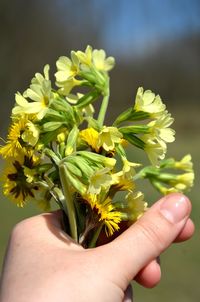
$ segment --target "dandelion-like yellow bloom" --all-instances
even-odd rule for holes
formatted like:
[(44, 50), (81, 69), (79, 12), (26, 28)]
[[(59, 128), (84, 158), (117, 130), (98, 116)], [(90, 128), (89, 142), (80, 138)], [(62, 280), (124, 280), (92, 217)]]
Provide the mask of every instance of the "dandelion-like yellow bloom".
[(30, 170), (34, 168), (38, 163), (38, 159), (31, 155), (21, 155), (8, 162), (7, 166), (5, 169), (3, 179), (4, 183), (3, 188), (3, 193), (14, 201), (19, 207), (23, 207), (27, 200), (31, 198), (34, 198), (34, 191), (38, 190), (37, 186), (32, 186), (30, 182), (27, 182), (28, 175), (25, 174), (26, 168), (30, 169)]
[(99, 147), (97, 146), (99, 133), (94, 129), (92, 128), (88, 128), (86, 129), (85, 129), (81, 131), (80, 130), (80, 135), (81, 139), (82, 139), (94, 150), (98, 153), (99, 151)]
[(30, 149), (29, 146), (35, 146), (39, 138), (39, 131), (37, 127), (25, 116), (11, 124), (7, 138), (7, 140), (6, 145), (0, 147), (0, 155), (1, 155), (5, 158), (11, 157), (15, 157), (22, 152), (22, 153), (26, 154), (29, 149)]
[(96, 211), (98, 215), (98, 218), (99, 222), (103, 222), (105, 226), (105, 231), (107, 235), (108, 236), (112, 236), (114, 232), (119, 230), (119, 223), (121, 222), (122, 218), (122, 213), (116, 210), (110, 198), (108, 198), (102, 202), (100, 202), (99, 197), (98, 195), (94, 194), (88, 194), (84, 196), (84, 197), (90, 205), (91, 207), (94, 212)]

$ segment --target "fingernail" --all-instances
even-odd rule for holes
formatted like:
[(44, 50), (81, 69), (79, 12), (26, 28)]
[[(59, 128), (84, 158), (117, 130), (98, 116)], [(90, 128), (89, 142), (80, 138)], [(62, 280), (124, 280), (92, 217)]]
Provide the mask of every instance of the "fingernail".
[(161, 205), (160, 210), (160, 211), (165, 218), (172, 223), (177, 223), (184, 219), (185, 217), (189, 215), (190, 209), (190, 204), (186, 196), (183, 195), (178, 193), (174, 193), (176, 194), (171, 194), (165, 197), (164, 200)]

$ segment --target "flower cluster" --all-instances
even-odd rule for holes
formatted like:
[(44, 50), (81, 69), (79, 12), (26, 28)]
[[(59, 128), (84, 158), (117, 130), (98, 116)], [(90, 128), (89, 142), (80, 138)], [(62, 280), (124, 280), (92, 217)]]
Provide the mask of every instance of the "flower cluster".
[[(15, 98), (16, 102), (11, 114), (11, 123), (5, 144), (0, 147), (0, 155), (6, 160), (6, 166), (2, 177), (4, 194), (11, 198), (20, 207), (33, 200), (46, 211), (52, 202), (56, 202), (65, 214), (66, 228), (68, 233), (78, 242), (87, 247), (95, 246), (99, 236), (105, 232), (108, 237), (120, 231), (121, 225), (124, 221), (128, 225), (136, 221), (147, 209), (147, 203), (142, 192), (137, 189), (137, 178), (147, 178), (163, 194), (176, 191), (186, 190), (192, 186), (194, 177), (190, 155), (177, 162), (173, 159), (164, 160), (167, 149), (167, 144), (174, 141), (174, 130), (169, 128), (174, 120), (159, 96), (150, 91), (139, 87), (133, 106), (118, 116), (110, 126), (103, 124), (109, 100), (109, 77), (108, 72), (114, 67), (115, 61), (113, 57), (106, 57), (105, 50), (98, 50), (88, 46), (85, 51), (72, 51), (70, 57), (61, 56), (56, 63), (57, 69), (55, 76), (55, 87), (49, 77), (49, 65), (45, 65), (43, 74), (36, 73), (28, 89), (22, 93), (17, 92)], [(144, 151), (150, 160), (151, 166), (140, 169), (142, 162), (132, 162), (127, 159), (126, 149), (129, 144)], [(101, 101), (99, 113), (96, 115), (93, 105), (97, 101)], [(174, 174), (174, 169), (183, 173)], [(172, 170), (172, 172), (166, 172), (166, 168)]]

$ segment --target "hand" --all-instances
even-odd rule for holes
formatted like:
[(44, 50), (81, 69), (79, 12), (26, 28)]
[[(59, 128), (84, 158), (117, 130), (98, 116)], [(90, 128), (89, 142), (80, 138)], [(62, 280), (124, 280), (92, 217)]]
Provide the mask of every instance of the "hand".
[(189, 218), (191, 207), (189, 200), (183, 195), (176, 193), (164, 197), (150, 208), (137, 222), (111, 243), (92, 249), (86, 250), (72, 241), (61, 229), (61, 215), (60, 211), (40, 215), (23, 221), (16, 226), (12, 233), (5, 260), (1, 284), (0, 297), (0, 302), (49, 302), (53, 301), (62, 302), (68, 301), (73, 302), (79, 301), (114, 302), (131, 301), (127, 289), (132, 279), (135, 279), (143, 285), (149, 287), (154, 286), (160, 280), (160, 268), (155, 259), (174, 241), (183, 241), (192, 236), (194, 229), (193, 223)]

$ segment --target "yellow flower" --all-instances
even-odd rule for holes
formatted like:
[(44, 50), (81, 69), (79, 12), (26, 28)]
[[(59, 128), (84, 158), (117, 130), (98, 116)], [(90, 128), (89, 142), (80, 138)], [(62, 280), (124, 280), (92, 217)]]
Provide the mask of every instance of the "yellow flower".
[(5, 146), (0, 147), (0, 153), (4, 158), (13, 157), (17, 156), (20, 153), (26, 153), (29, 148), (28, 146), (35, 146), (38, 140), (39, 136), (39, 131), (33, 123), (25, 116), (11, 124), (7, 139), (7, 142)]
[(47, 63), (47, 65), (45, 65), (43, 70), (44, 74), (44, 76), (40, 73), (36, 73), (35, 76), (31, 81), (32, 84), (43, 85), (41, 84), (45, 81), (43, 80), (47, 80), (48, 82), (49, 78), (49, 73), (50, 67)]
[(85, 198), (90, 205), (92, 209), (94, 212), (96, 211), (98, 215), (98, 220), (99, 222), (103, 222), (105, 226), (105, 231), (107, 235), (108, 236), (112, 236), (114, 232), (119, 230), (119, 224), (122, 220), (122, 216), (121, 212), (117, 211), (110, 198), (105, 199), (103, 202), (100, 202), (99, 197), (98, 195), (88, 194), (83, 197)]
[(133, 180), (129, 178), (125, 178), (123, 173), (121, 170), (120, 172), (113, 174), (112, 173), (113, 182), (112, 186), (109, 192), (110, 197), (113, 194), (117, 193), (119, 191), (130, 191), (134, 189), (135, 185), (134, 181)]
[(75, 77), (77, 76), (79, 69), (79, 63), (77, 57), (72, 53), (71, 60), (67, 57), (64, 56), (60, 57), (56, 63), (57, 69), (58, 70), (55, 74), (57, 87), (60, 87), (59, 92), (64, 95), (68, 95), (72, 89), (73, 88), (81, 84), (81, 81), (76, 79)]
[[(44, 69), (45, 77), (38, 73), (35, 76), (32, 80), (32, 83), (28, 89), (24, 92), (23, 96), (19, 93), (17, 93), (15, 98), (16, 102), (16, 106), (13, 108), (12, 113), (14, 116), (18, 115), (20, 116), (24, 114), (35, 114), (38, 120), (41, 120), (45, 115), (48, 110), (49, 106), (53, 99), (53, 94), (51, 88), (51, 83), (49, 79), (48, 81), (48, 71), (46, 67), (46, 65)], [(28, 98), (32, 101), (29, 101), (25, 98)]]
[(139, 192), (129, 192), (126, 197), (127, 207), (126, 209), (125, 207), (125, 211), (128, 215), (130, 221), (135, 221), (141, 217), (143, 215), (147, 208), (147, 204), (144, 200), (144, 196), (143, 193), (138, 191)]
[(5, 168), (3, 180), (4, 181), (3, 190), (4, 195), (5, 195), (12, 199), (19, 207), (23, 207), (24, 205), (29, 199), (34, 198), (34, 192), (38, 190), (38, 186), (32, 186), (31, 182), (27, 182), (27, 175), (25, 175), (25, 169), (27, 168), (31, 170), (32, 169), (36, 166), (38, 165), (38, 158), (36, 158), (30, 155), (29, 156), (25, 155), (25, 156), (22, 155), (17, 157), (11, 161), (9, 161), (6, 168)]
[(144, 149), (147, 154), (148, 157), (153, 166), (159, 166), (159, 161), (163, 159), (164, 159), (166, 152), (166, 144), (163, 142), (162, 144), (161, 142), (157, 143), (151, 140), (146, 139), (146, 137), (144, 137), (143, 141), (145, 142), (145, 146)]
[(112, 57), (110, 57), (106, 58), (106, 54), (104, 50), (100, 49), (100, 50), (95, 49), (94, 51), (93, 49), (92, 55), (93, 63), (96, 69), (102, 71), (108, 71), (112, 69), (114, 67), (115, 63), (115, 59)]
[(111, 57), (106, 58), (106, 54), (104, 50), (100, 49), (101, 50), (94, 49), (93, 51), (91, 46), (87, 46), (85, 52), (80, 51), (74, 52), (72, 52), (78, 59), (81, 64), (81, 69), (82, 67), (83, 71), (89, 70), (89, 68), (93, 67), (97, 70), (102, 71), (107, 71), (111, 70), (114, 66), (115, 62), (115, 58)]
[(173, 187), (172, 188), (168, 188), (164, 186), (160, 186), (159, 189), (159, 190), (163, 195), (167, 195), (171, 193), (175, 193), (179, 191), (179, 190)]
[(165, 109), (166, 107), (163, 103), (159, 95), (156, 96), (151, 90), (149, 90), (143, 91), (145, 90), (141, 87), (139, 87), (137, 91), (134, 109), (136, 111), (142, 111), (150, 114), (150, 117), (155, 118), (159, 117)]
[[(174, 141), (175, 139), (174, 134), (175, 136), (175, 132), (173, 129), (169, 128), (168, 127), (172, 124), (174, 120), (169, 113), (165, 111), (157, 120), (151, 121), (148, 125), (150, 128), (150, 133), (149, 135), (153, 141), (155, 138), (158, 142), (163, 141), (169, 143)], [(148, 134), (147, 135), (148, 137)]]
[(134, 168), (141, 166), (140, 164), (131, 162), (129, 161), (125, 158), (123, 158), (123, 168), (122, 170), (124, 178), (128, 179), (132, 179), (133, 177), (136, 173), (135, 169)]
[(98, 142), (97, 145), (99, 148), (102, 147), (107, 151), (110, 151), (114, 149), (116, 144), (120, 143), (123, 136), (122, 135), (116, 127), (107, 127), (105, 125), (99, 134)]
[(186, 190), (190, 189), (193, 185), (194, 181), (194, 173), (192, 172), (187, 172), (189, 173), (180, 174), (182, 175), (177, 175), (176, 180), (177, 184), (176, 182), (175, 187), (176, 188), (180, 190)]
[(67, 96), (75, 86), (79, 86), (81, 83), (82, 82), (74, 78), (69, 78), (66, 82), (62, 83), (63, 82), (56, 82), (57, 87), (59, 87), (61, 88), (57, 91), (61, 94), (65, 96)]
[(99, 151), (99, 147), (97, 146), (99, 133), (94, 129), (92, 128), (88, 128), (86, 129), (85, 129), (81, 131), (80, 130), (80, 135), (81, 139), (85, 141), (90, 147), (98, 153)]
[(41, 120), (45, 115), (48, 110), (48, 105), (49, 107), (51, 96), (52, 98), (51, 88), (49, 83), (45, 83), (42, 88), (38, 85), (31, 85), (29, 89), (27, 90), (25, 95), (29, 97), (34, 102), (28, 102), (26, 98), (19, 93), (18, 92), (15, 96), (16, 103), (17, 105), (13, 108), (12, 113), (14, 116), (18, 116), (24, 114), (35, 114), (38, 120)]
[(193, 164), (191, 160), (191, 155), (189, 154), (185, 156), (179, 161), (176, 161), (175, 164), (175, 168), (182, 170), (189, 171), (187, 172), (192, 172), (193, 170)]
[(78, 59), (82, 65), (83, 64), (89, 66), (91, 66), (92, 62), (92, 47), (88, 45), (85, 51), (85, 52), (80, 51), (74, 52), (72, 52)]
[(99, 169), (101, 170), (96, 170), (90, 178), (89, 188), (88, 189), (88, 193), (94, 194), (98, 194), (100, 193), (102, 189), (106, 189), (111, 186), (111, 185), (113, 182), (112, 176), (109, 174), (110, 170), (110, 169), (106, 167), (107, 168)]
[(56, 63), (57, 69), (59, 70), (55, 73), (56, 81), (59, 83), (64, 83), (70, 79), (71, 78), (76, 76), (78, 72), (78, 62), (75, 62), (71, 60), (67, 57), (65, 56), (61, 56)]
[(26, 123), (25, 130), (22, 134), (21, 137), (25, 143), (29, 144), (34, 147), (37, 143), (39, 138), (40, 131), (37, 125), (36, 125), (30, 121), (29, 121)]

